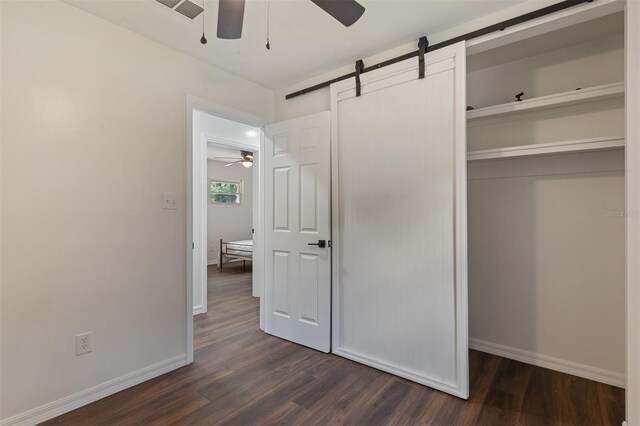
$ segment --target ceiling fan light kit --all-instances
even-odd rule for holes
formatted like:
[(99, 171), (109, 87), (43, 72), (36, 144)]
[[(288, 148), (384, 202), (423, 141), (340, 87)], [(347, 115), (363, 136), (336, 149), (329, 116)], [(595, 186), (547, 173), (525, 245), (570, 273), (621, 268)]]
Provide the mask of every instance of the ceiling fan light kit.
[(253, 157), (253, 152), (249, 151), (241, 150), (240, 152), (241, 158), (233, 157), (213, 157), (213, 159), (218, 160), (237, 160), (232, 162), (225, 165), (224, 167), (228, 167), (237, 164), (241, 164), (243, 167), (248, 168), (252, 167), (253, 163), (254, 155)]

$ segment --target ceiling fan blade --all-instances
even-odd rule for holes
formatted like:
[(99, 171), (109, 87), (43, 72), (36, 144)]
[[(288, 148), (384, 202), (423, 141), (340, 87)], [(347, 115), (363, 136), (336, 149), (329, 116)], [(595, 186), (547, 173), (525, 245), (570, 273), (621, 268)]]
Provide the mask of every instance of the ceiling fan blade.
[(217, 28), (217, 37), (221, 39), (237, 39), (241, 38), (242, 32), (244, 11), (245, 7), (245, 0), (219, 0), (219, 4)]
[(231, 163), (226, 164), (224, 167), (227, 167), (232, 165), (237, 164), (243, 161), (241, 160), (236, 161)]
[(348, 27), (355, 23), (363, 14), (366, 9), (355, 0), (311, 0), (311, 1), (345, 26)]

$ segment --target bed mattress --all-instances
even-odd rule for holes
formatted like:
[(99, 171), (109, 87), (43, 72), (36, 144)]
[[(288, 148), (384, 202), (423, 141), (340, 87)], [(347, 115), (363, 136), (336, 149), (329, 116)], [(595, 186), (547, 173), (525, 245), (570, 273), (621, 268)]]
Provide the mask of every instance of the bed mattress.
[(247, 258), (252, 258), (253, 246), (253, 240), (242, 240), (240, 241), (235, 241), (229, 242), (225, 244), (225, 255), (232, 256), (242, 257)]

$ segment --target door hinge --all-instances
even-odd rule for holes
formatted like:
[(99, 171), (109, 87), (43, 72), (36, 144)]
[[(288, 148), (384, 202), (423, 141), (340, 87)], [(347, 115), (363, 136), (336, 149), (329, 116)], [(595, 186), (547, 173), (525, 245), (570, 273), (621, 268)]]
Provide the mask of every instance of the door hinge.
[(196, 243), (192, 242), (192, 249), (195, 249), (195, 244)]

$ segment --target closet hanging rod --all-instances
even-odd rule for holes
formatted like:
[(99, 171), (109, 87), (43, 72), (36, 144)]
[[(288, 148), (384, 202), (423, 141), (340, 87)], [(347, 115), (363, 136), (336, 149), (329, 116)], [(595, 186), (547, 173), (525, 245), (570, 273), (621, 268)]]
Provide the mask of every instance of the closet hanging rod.
[[(462, 41), (470, 40), (491, 33), (504, 30), (509, 27), (557, 12), (583, 3), (589, 3), (594, 0), (564, 0), (564, 1), (521, 15), (506, 20), (471, 32), (428, 46), (426, 52), (431, 52), (456, 43)], [(356, 72), (352, 72), (306, 88), (286, 95), (285, 99), (291, 99), (329, 86), (334, 83), (351, 78), (356, 77)], [(361, 69), (360, 74), (361, 74), (387, 66), (415, 57), (419, 56), (420, 49), (413, 51)]]

